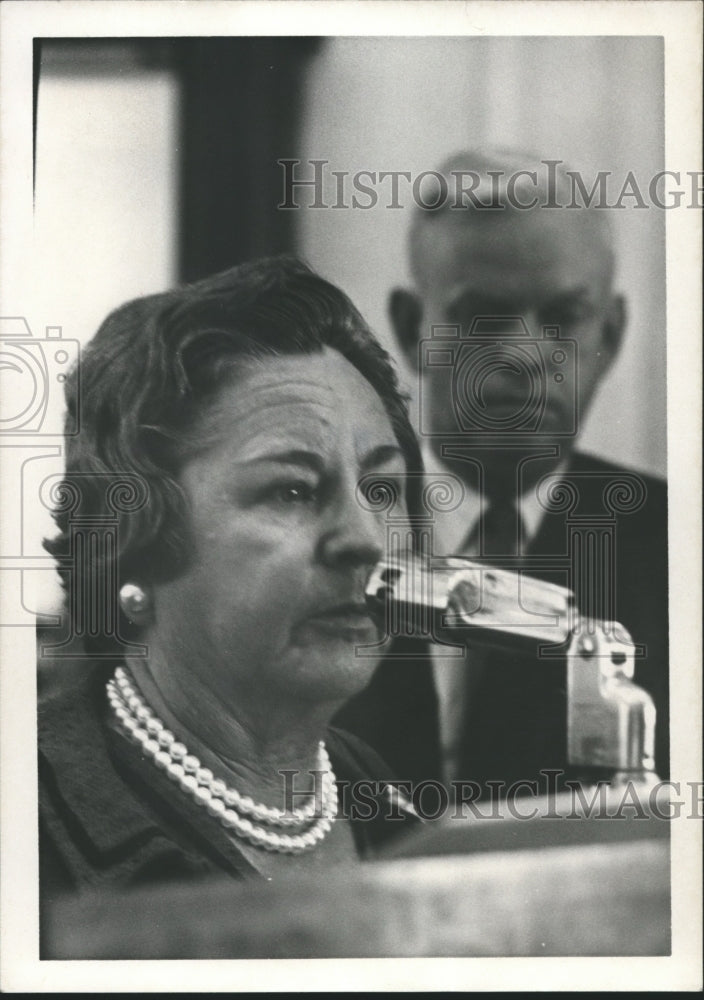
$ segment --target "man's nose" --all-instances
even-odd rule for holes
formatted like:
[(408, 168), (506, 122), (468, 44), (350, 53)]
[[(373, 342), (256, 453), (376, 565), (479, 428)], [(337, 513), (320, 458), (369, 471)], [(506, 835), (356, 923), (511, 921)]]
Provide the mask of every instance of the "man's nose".
[(384, 551), (385, 527), (382, 514), (364, 509), (358, 500), (355, 489), (351, 487), (331, 508), (320, 544), (320, 557), (322, 562), (331, 568), (367, 566), (371, 567), (379, 561)]
[(522, 323), (507, 323), (504, 329), (499, 322), (492, 334), (495, 339), (489, 340), (491, 355), (499, 362), (505, 362), (508, 366), (508, 373), (519, 361), (519, 366), (515, 374), (519, 374), (525, 359), (533, 357), (534, 345), (541, 335), (541, 329), (537, 313), (532, 310), (524, 310), (520, 316)]

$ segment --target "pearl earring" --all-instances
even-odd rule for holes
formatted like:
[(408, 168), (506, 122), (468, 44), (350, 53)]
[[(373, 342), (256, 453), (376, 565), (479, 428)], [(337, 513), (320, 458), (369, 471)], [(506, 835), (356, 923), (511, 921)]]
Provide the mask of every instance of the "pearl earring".
[(126, 583), (120, 589), (119, 595), (120, 605), (123, 611), (130, 621), (134, 622), (141, 618), (145, 611), (149, 610), (150, 604), (149, 599), (146, 593), (140, 586), (130, 583)]

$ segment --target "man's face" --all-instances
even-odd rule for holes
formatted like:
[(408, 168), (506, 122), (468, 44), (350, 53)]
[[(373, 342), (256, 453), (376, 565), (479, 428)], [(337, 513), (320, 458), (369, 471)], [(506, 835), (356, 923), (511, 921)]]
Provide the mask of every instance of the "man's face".
[[(451, 364), (430, 365), (421, 361), (421, 431), (429, 434), (438, 456), (444, 442), (471, 446), (509, 441), (517, 447), (511, 452), (499, 447), (480, 451), (485, 466), (515, 463), (517, 455), (538, 444), (560, 449), (555, 464), (572, 448), (594, 393), (616, 352), (621, 329), (621, 302), (610, 290), (611, 259), (607, 245), (601, 237), (598, 220), (565, 210), (520, 212), (509, 209), (467, 219), (464, 213), (427, 218), (418, 224), (413, 241), (413, 268), (423, 308), (421, 336), (428, 339), (435, 324), (457, 326), (465, 346), (453, 349)], [(487, 317), (522, 317), (530, 337), (512, 342), (496, 332), (483, 337), (481, 350), (475, 340)], [(559, 340), (576, 342), (576, 348), (546, 342), (543, 337), (543, 326), (559, 327)], [(530, 359), (544, 365), (541, 382), (536, 381)], [(537, 406), (530, 409), (531, 392)]]

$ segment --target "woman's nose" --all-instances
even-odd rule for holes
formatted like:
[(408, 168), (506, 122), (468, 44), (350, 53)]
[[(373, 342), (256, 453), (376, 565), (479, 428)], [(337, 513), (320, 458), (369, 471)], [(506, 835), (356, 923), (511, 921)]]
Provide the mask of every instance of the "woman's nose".
[(359, 503), (353, 489), (346, 498), (331, 509), (328, 523), (321, 539), (320, 548), (321, 561), (329, 567), (373, 565), (382, 557), (384, 551), (385, 529), (383, 518), (379, 513), (366, 510)]

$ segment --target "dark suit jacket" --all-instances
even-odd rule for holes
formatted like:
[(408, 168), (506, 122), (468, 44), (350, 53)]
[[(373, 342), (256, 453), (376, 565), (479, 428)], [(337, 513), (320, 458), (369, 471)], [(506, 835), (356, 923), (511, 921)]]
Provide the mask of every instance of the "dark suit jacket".
[[(637, 473), (643, 498), (613, 493), (625, 470), (596, 458), (575, 453), (564, 478), (577, 489), (577, 506), (568, 511), (546, 513), (528, 555), (562, 557), (563, 566), (569, 553), (570, 526), (579, 515), (582, 525), (594, 524), (614, 541), (612, 606), (600, 592), (594, 605), (592, 580), (570, 579), (564, 569), (526, 569), (533, 576), (573, 587), (580, 610), (622, 622), (644, 654), (636, 659), (635, 681), (653, 696), (657, 710), (656, 765), (659, 777), (666, 778), (669, 770), (668, 693), (667, 518), (666, 484), (661, 480)], [(478, 689), (474, 692), (465, 737), (463, 778), (479, 782), (486, 794), (486, 781), (534, 780), (542, 769), (563, 768), (566, 778), (579, 776), (566, 765), (566, 673), (564, 660), (539, 661), (533, 656), (491, 652)], [(399, 776), (415, 782), (441, 777), (436, 698), (427, 648), (411, 640), (403, 647), (411, 659), (383, 661), (366, 690), (346, 705), (338, 716), (339, 724), (364, 738), (392, 765)], [(605, 488), (612, 489), (605, 502)]]

